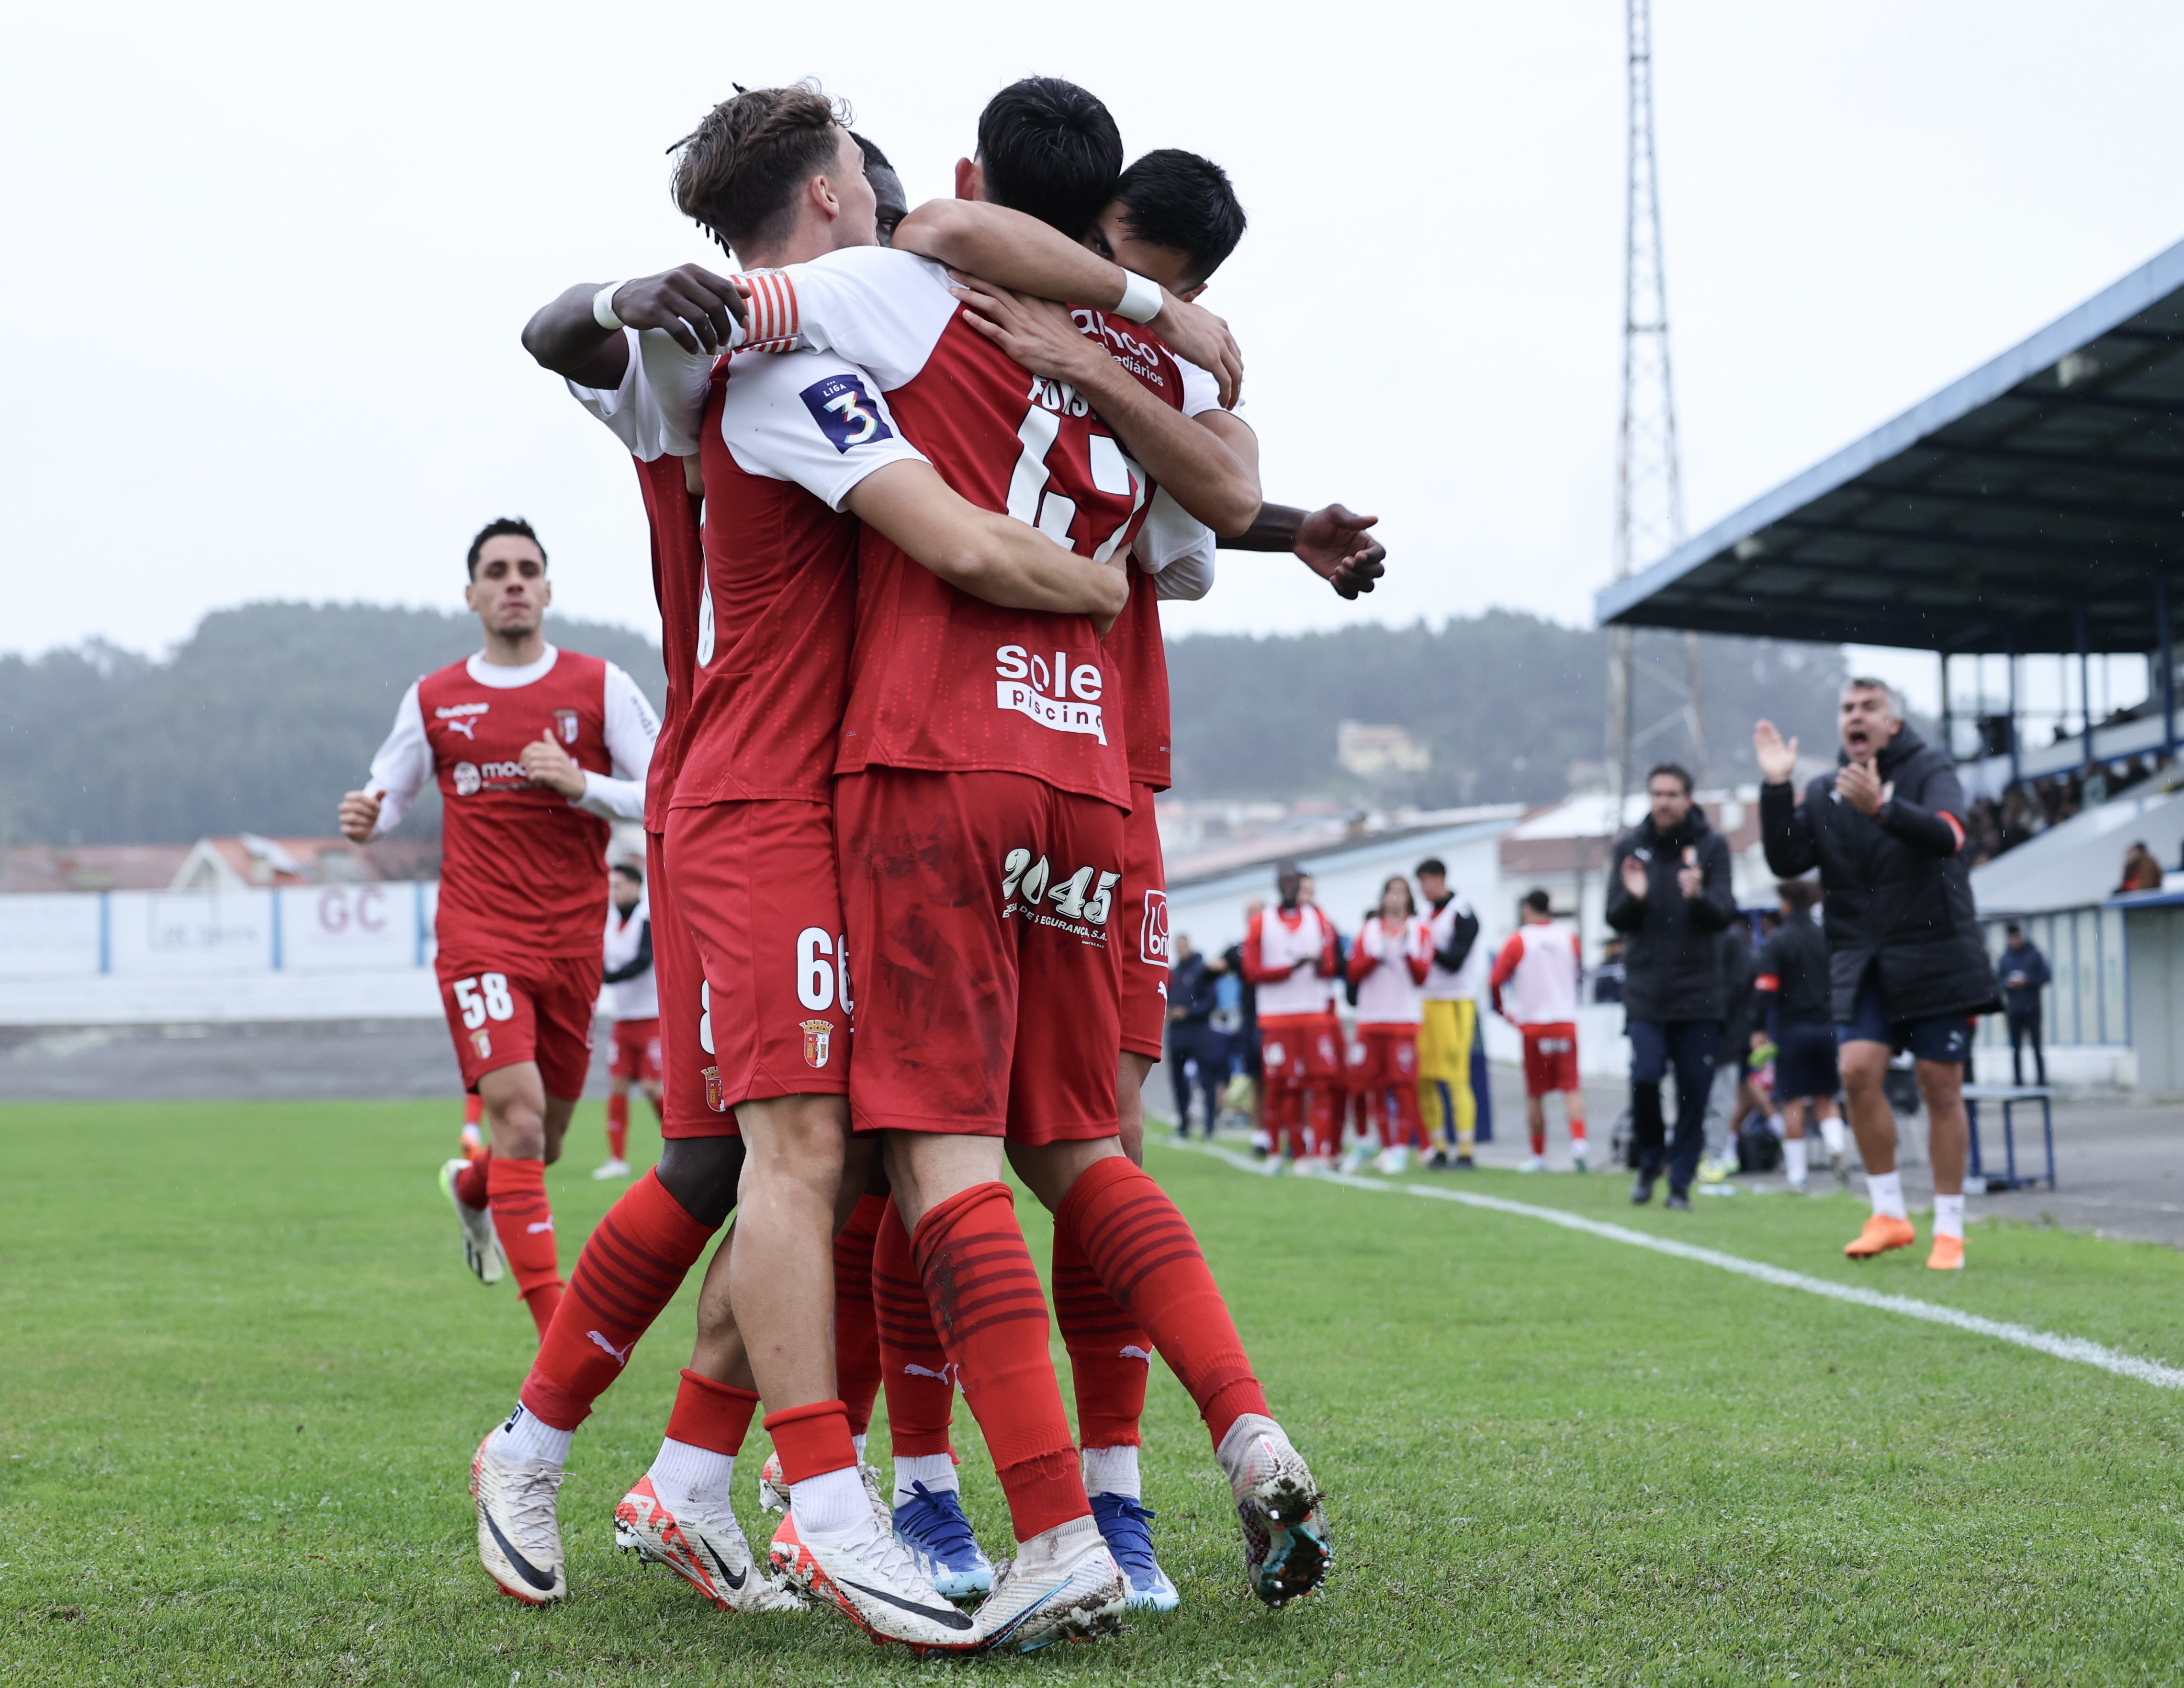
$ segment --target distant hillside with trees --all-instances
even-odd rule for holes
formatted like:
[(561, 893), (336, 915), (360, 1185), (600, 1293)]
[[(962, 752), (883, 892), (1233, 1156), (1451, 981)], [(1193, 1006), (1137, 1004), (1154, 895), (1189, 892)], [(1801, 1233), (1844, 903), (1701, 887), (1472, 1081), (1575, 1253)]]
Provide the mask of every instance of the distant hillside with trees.
[[(186, 842), (208, 834), (324, 835), (339, 794), (361, 779), (410, 681), (477, 648), (476, 621), (465, 615), (372, 606), (259, 603), (210, 614), (172, 655), (157, 660), (98, 644), (0, 661), (0, 843)], [(1600, 768), (1607, 637), (1523, 614), (1496, 612), (1434, 628), (1365, 626), (1269, 638), (1200, 635), (1171, 643), (1176, 789), (1184, 796), (1446, 803), (1554, 798)], [(1843, 659), (1836, 649), (1719, 640), (1706, 641), (1703, 683), (1715, 780), (1753, 778), (1748, 734), (1758, 713), (1825, 742)], [(1345, 772), (1335, 757), (1337, 728), (1343, 720), (1399, 725), (1432, 752), (1425, 771), (1364, 780)], [(665, 689), (658, 648), (629, 629), (555, 618), (555, 641), (618, 662), (657, 702)], [(1680, 636), (1646, 635), (1643, 662), (1681, 668)], [(428, 799), (404, 825), (405, 835), (435, 836), (438, 806)], [(1662, 713), (1658, 689), (1641, 685), (1641, 727)]]

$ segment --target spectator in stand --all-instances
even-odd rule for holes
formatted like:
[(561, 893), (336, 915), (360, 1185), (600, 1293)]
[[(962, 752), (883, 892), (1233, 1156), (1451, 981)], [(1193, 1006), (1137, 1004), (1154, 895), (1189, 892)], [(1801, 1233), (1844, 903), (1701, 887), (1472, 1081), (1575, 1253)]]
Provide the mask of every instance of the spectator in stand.
[(1753, 1048), (1771, 1039), (1776, 1048), (1774, 1097), (1783, 1123), (1786, 1171), (1791, 1189), (1802, 1193), (1807, 1188), (1808, 1152), (1803, 1124), (1808, 1103), (1819, 1127), (1832, 1168), (1840, 1172), (1846, 1142), (1836, 1102), (1839, 1083), (1826, 941), (1813, 915), (1817, 887), (1808, 881), (1793, 879), (1776, 886), (1780, 921), (1761, 947), (1755, 961)]
[(2164, 883), (2164, 872), (2159, 864), (2143, 841), (2136, 841), (2129, 846), (2123, 862), (2122, 875), (2114, 894), (2123, 894), (2161, 890)]
[(1841, 747), (1837, 772), (1812, 780), (1801, 804), (1791, 785), (1797, 749), (1764, 719), (1755, 725), (1754, 749), (1763, 775), (1760, 819), (1767, 862), (1780, 876), (1792, 879), (1818, 866), (1826, 891), (1825, 922), (1841, 1074), (1868, 1180), (1873, 1214), (1845, 1254), (1864, 1259), (1915, 1242), (1896, 1163), (1897, 1125), (1884, 1086), (1892, 1053), (1909, 1049), (1929, 1121), (1929, 1146), (1936, 1194), (1930, 1269), (1961, 1270), (1964, 1258), (1964, 1182), (1970, 1140), (1961, 1083), (1970, 1047), (1968, 1017), (2000, 1006), (1994, 970), (1981, 939), (1963, 850), (1963, 793), (1953, 761), (1904, 724), (1900, 698), (1883, 680), (1855, 676), (1843, 685), (1837, 713)]
[(1217, 983), (1206, 959), (1195, 951), (1187, 935), (1178, 933), (1171, 939), (1171, 959), (1167, 992), (1166, 1055), (1175, 1104), (1177, 1136), (1187, 1139), (1190, 1134), (1190, 1101), (1194, 1076), (1201, 1098), (1205, 1136), (1212, 1137), (1219, 1115), (1221, 1094), (1228, 1076), (1225, 1042), (1210, 1024), (1217, 1003)]
[[(1647, 774), (1648, 813), (1638, 826), (1616, 841), (1607, 877), (1606, 920), (1626, 936), (1624, 1000), (1630, 1042), (1633, 1133), (1641, 1163), (1630, 1200), (1647, 1203), (1665, 1166), (1669, 1182), (1669, 1209), (1689, 1210), (1688, 1192), (1703, 1145), (1705, 1113), (1719, 1051), (1725, 1003), (1719, 936), (1736, 915), (1728, 845), (1692, 801), (1691, 776), (1677, 764), (1663, 763)], [(1678, 1111), (1674, 1139), (1664, 1155), (1661, 1084), (1672, 1064), (1676, 1076)]]
[(1424, 1146), (1418, 1095), (1418, 1039), (1423, 1016), (1423, 989), (1433, 964), (1429, 925), (1418, 916), (1408, 880), (1398, 875), (1385, 880), (1379, 910), (1364, 922), (1351, 950), (1347, 975), (1356, 991), (1357, 1059), (1352, 1068), (1352, 1087), (1362, 1099), (1365, 1126), (1381, 1143), (1375, 1169), (1386, 1173), (1401, 1172), (1412, 1151), (1423, 1154)]
[(2005, 852), (2028, 841), (2046, 825), (2045, 817), (2024, 786), (2020, 784), (2008, 787), (2002, 807), (2000, 852)]
[(2020, 926), (2013, 921), (2005, 929), (2006, 945), (1999, 966), (2005, 996), (2007, 1024), (2012, 1056), (2014, 1084), (2023, 1086), (2022, 1048), (2029, 1038), (2033, 1054), (2036, 1085), (2046, 1086), (2042, 1037), (2043, 1018), (2042, 992), (2052, 978), (2045, 956), (2026, 939)]
[(1553, 920), (1548, 892), (1535, 887), (1519, 904), (1520, 924), (1493, 964), (1490, 981), (1494, 1009), (1518, 1030), (1522, 1041), (1530, 1154), (1519, 1170), (1539, 1172), (1546, 1170), (1545, 1097), (1557, 1091), (1563, 1096), (1574, 1170), (1581, 1173), (1589, 1169), (1589, 1152), (1578, 1063), (1576, 1014), (1583, 970), (1579, 940), (1574, 930)]
[(1421, 1102), (1430, 1145), (1429, 1166), (1452, 1165), (1461, 1171), (1473, 1168), (1474, 1142), (1491, 1138), (1491, 1107), (1478, 1013), (1486, 970), (1485, 947), (1478, 943), (1480, 923), (1470, 904), (1448, 885), (1446, 865), (1439, 858), (1427, 858), (1415, 869), (1418, 888), (1428, 906), (1434, 960), (1426, 981), (1418, 1049)]
[(1611, 935), (1603, 944), (1601, 960), (1593, 975), (1591, 1000), (1596, 1004), (1619, 1004), (1624, 999), (1624, 945), (1620, 935)]

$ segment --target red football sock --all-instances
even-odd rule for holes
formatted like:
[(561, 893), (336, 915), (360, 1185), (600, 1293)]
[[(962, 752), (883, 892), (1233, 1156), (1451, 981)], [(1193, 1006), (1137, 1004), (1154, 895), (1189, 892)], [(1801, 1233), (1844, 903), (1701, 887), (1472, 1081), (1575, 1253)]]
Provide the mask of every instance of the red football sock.
[(1309, 1151), (1315, 1154), (1332, 1154), (1340, 1147), (1335, 1093), (1325, 1084), (1313, 1086), (1309, 1094), (1309, 1124), (1306, 1137)]
[(562, 1294), (552, 1215), (546, 1193), (543, 1161), (532, 1159), (520, 1160), (494, 1156), (488, 1164), (488, 1203), (495, 1230), (521, 1297), (534, 1319), (543, 1342)]
[(989, 1445), (1019, 1543), (1090, 1513), (1076, 1453), (1050, 1357), (1048, 1307), (1006, 1184), (995, 1181), (963, 1190), (926, 1212), (913, 1238), (914, 1253), (944, 1345)]
[(1118, 1154), (1096, 1161), (1080, 1175), (1054, 1216), (1057, 1233), (1070, 1229), (1114, 1299), (1150, 1333), (1154, 1344), (1196, 1403), (1217, 1446), (1239, 1416), (1268, 1413), (1267, 1402), (1200, 1245), (1173, 1201), (1145, 1171)]
[(1304, 1130), (1305, 1098), (1303, 1092), (1294, 1085), (1285, 1084), (1275, 1094), (1278, 1126), (1273, 1133), (1278, 1150), (1283, 1147), (1282, 1139), (1286, 1136), (1286, 1153), (1292, 1158), (1302, 1158), (1308, 1151)]
[(780, 1456), (784, 1479), (792, 1485), (807, 1478), (854, 1467), (857, 1462), (843, 1402), (834, 1400), (785, 1409), (768, 1415), (763, 1422)]
[(1055, 1314), (1071, 1360), (1079, 1444), (1085, 1448), (1139, 1445), (1152, 1343), (1139, 1326), (1119, 1306), (1100, 1280), (1071, 1229), (1057, 1223), (1054, 1229), (1051, 1277)]
[(1574, 1143), (1583, 1143), (1586, 1137), (1586, 1123), (1580, 1107), (1576, 1104), (1577, 1098), (1572, 1095), (1566, 1108), (1568, 1132)]
[(885, 1383), (892, 1452), (898, 1456), (953, 1453), (950, 1436), (955, 1387), (947, 1355), (942, 1347), (906, 1231), (891, 1199), (885, 1204), (876, 1238), (870, 1277), (881, 1372)]
[(488, 1206), (488, 1178), (491, 1154), (489, 1149), (468, 1159), (463, 1170), (457, 1173), (453, 1182), (456, 1198), (467, 1207), (482, 1210)]
[(853, 1437), (866, 1433), (880, 1383), (881, 1363), (872, 1287), (874, 1249), (882, 1216), (889, 1207), (888, 1197), (867, 1193), (861, 1198), (847, 1224), (833, 1242), (833, 1266), (838, 1380)]
[(1395, 1123), (1391, 1129), (1396, 1144), (1416, 1147), (1423, 1154), (1424, 1147), (1424, 1133), (1416, 1087), (1400, 1083), (1393, 1090), (1391, 1101), (1383, 1098)]
[(1535, 1156), (1544, 1156), (1546, 1140), (1545, 1130), (1541, 1128), (1529, 1132), (1529, 1139), (1531, 1152)]
[(521, 1395), (526, 1407), (545, 1423), (560, 1429), (573, 1429), (588, 1415), (596, 1400), (621, 1372), (632, 1348), (673, 1296), (717, 1229), (694, 1220), (660, 1182), (655, 1172), (649, 1172), (624, 1192), (587, 1239)]
[(629, 1110), (627, 1094), (610, 1094), (606, 1100), (606, 1136), (610, 1154), (616, 1160), (626, 1160)]
[(666, 1431), (668, 1439), (732, 1457), (740, 1451), (760, 1398), (755, 1393), (714, 1381), (686, 1367), (682, 1372), (677, 1394)]
[(478, 1126), (483, 1120), (484, 1106), (482, 1096), (475, 1092), (466, 1093), (465, 1104), (465, 1125), (473, 1126)]

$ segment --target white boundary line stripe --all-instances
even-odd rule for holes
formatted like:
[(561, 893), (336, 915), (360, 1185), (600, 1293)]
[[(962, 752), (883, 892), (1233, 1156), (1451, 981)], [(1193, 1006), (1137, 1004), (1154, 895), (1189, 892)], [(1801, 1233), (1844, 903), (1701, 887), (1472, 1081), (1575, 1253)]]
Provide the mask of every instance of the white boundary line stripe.
[[(2024, 1325), (1987, 1318), (1946, 1305), (1843, 1284), (1560, 1210), (1464, 1191), (1372, 1180), (1339, 1172), (1309, 1174), (1309, 1182), (1336, 1184), (1377, 1193), (1405, 1193), (1536, 1220), (1652, 1251), (1707, 1265), (1773, 1285), (1942, 1325), (1988, 1337), (2161, 1388), (2184, 1389), (2184, 1369), (2121, 1352), (2084, 1339), (2051, 1333)], [(1192, 1146), (1188, 1152), (1214, 1158), (1254, 1176), (1268, 1176), (1268, 1165), (1220, 1148)]]

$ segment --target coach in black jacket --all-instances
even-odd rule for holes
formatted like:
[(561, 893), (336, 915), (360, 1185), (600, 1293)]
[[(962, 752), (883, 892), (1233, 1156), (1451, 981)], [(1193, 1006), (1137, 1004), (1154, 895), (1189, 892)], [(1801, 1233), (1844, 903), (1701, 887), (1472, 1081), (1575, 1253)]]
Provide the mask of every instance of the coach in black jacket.
[(1661, 1082), (1672, 1062), (1677, 1079), (1678, 1115), (1674, 1140), (1667, 1155), (1671, 1208), (1684, 1210), (1704, 1138), (1705, 1110), (1720, 1047), (1727, 995), (1720, 948), (1721, 935), (1736, 914), (1728, 846), (1692, 802), (1691, 775), (1675, 764), (1661, 764), (1647, 774), (1649, 815), (1615, 843), (1607, 880), (1606, 922), (1626, 936), (1624, 999), (1632, 1051), (1632, 1120), (1640, 1165), (1630, 1199), (1646, 1203), (1663, 1165)]
[(1970, 1049), (1970, 1017), (1997, 1006), (1996, 981), (1979, 930), (1962, 850), (1964, 796), (1951, 760), (1903, 724), (1900, 701), (1885, 682), (1857, 677), (1846, 683), (1838, 711), (1841, 746), (1837, 772), (1813, 780), (1800, 805), (1790, 784), (1797, 748), (1763, 720), (1755, 729), (1755, 748), (1763, 779), (1760, 815), (1768, 864), (1786, 879), (1819, 868), (1841, 1070), (1850, 1120), (1868, 1172), (1875, 1216), (1846, 1252), (1858, 1259), (1914, 1241), (1896, 1169), (1897, 1126), (1881, 1083), (1893, 1051), (1911, 1050), (1930, 1121), (1930, 1148), (1936, 1191), (1935, 1249), (1928, 1265), (1951, 1270), (1963, 1263), (1963, 1179), (1969, 1145), (1961, 1086)]

